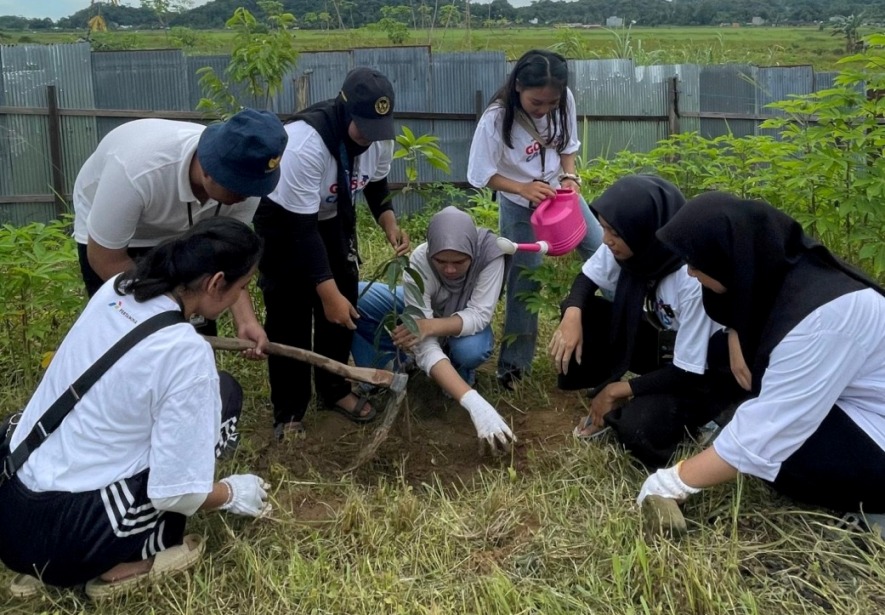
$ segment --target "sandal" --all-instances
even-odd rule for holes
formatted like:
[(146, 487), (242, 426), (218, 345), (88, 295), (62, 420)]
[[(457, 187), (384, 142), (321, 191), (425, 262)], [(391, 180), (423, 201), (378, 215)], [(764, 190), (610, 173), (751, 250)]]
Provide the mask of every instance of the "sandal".
[(9, 591), (12, 596), (18, 598), (24, 598), (31, 597), (38, 594), (40, 590), (44, 588), (43, 582), (36, 577), (26, 574), (16, 574), (12, 579), (9, 586)]
[(177, 572), (182, 572), (194, 566), (202, 556), (205, 546), (205, 541), (203, 537), (195, 534), (191, 534), (184, 537), (183, 544), (158, 552), (154, 557), (153, 565), (148, 572), (130, 577), (117, 581), (106, 581), (98, 577), (86, 583), (85, 592), (90, 599), (97, 600), (112, 598), (136, 587), (145, 582), (156, 581)]
[(376, 418), (378, 413), (373, 406), (367, 415), (361, 415), (362, 410), (369, 401), (369, 397), (365, 395), (359, 395), (351, 393), (357, 395), (358, 399), (353, 409), (349, 410), (336, 403), (326, 404), (324, 409), (333, 411), (341, 414), (351, 421), (358, 424), (362, 424), (370, 422)]
[(592, 418), (588, 415), (575, 427), (572, 433), (575, 438), (584, 441), (589, 441), (597, 438), (609, 432), (611, 427), (607, 426), (599, 427), (594, 426), (592, 422)]

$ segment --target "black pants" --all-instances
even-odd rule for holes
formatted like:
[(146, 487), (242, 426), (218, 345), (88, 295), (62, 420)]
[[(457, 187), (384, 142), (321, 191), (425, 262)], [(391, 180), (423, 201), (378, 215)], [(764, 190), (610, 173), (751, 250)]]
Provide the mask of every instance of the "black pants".
[[(638, 396), (605, 416), (605, 421), (613, 430), (623, 445), (639, 460), (650, 467), (662, 467), (667, 465), (686, 435), (696, 433), (697, 429), (745, 397), (746, 393), (737, 385), (730, 371), (726, 334), (720, 331), (711, 337), (708, 349), (708, 369), (704, 376), (697, 379), (695, 386), (676, 392)], [(582, 322), (584, 342), (581, 366), (572, 357), (567, 375), (559, 375), (559, 388), (570, 390), (596, 387), (610, 378), (613, 368), (613, 355), (609, 334), (612, 317), (612, 303), (595, 295), (582, 309)], [(629, 369), (633, 374), (641, 375), (662, 367), (661, 357), (664, 344), (658, 330), (644, 319), (639, 326)]]
[[(77, 243), (79, 265), (87, 294), (91, 298), (104, 283), (100, 276), (96, 273), (88, 261), (87, 250), (87, 245)], [(216, 321), (203, 319), (200, 322), (194, 321), (195, 329), (202, 335), (214, 336), (217, 335), (217, 326)], [(152, 247), (128, 247), (127, 252), (128, 256), (135, 261), (149, 251)]]
[[(163, 550), (182, 543), (187, 518), (179, 513), (156, 510), (147, 494), (149, 473), (147, 469), (135, 475), (98, 490), (78, 493), (62, 492), (32, 492), (16, 476), (0, 485), (0, 560), (13, 571), (39, 577), (44, 583), (65, 587), (81, 584), (104, 573), (120, 563), (144, 560)], [(222, 407), (221, 433), (216, 446), (216, 457), (236, 447), (237, 440), (236, 426), (242, 407), (242, 388), (229, 373), (219, 372)]]
[(776, 479), (771, 484), (775, 490), (798, 501), (830, 508), (843, 512), (852, 512), (862, 510), (867, 513), (885, 513), (885, 452), (837, 406), (834, 406), (819, 427), (800, 448), (783, 463)]
[[(325, 317), (321, 301), (316, 291), (316, 282), (306, 273), (303, 263), (291, 262), (291, 238), (274, 232), (269, 228), (271, 220), (261, 221), (256, 216), (256, 229), (265, 241), (265, 249), (260, 266), (259, 285), (263, 293), (266, 312), (265, 329), (269, 339), (275, 342), (315, 351), (320, 354), (343, 363), (347, 363), (354, 332), (343, 326), (331, 323)], [(311, 365), (284, 357), (271, 355), (268, 359), (269, 379), (275, 424), (302, 420), (311, 399)], [(348, 250), (338, 217), (318, 223), (318, 228), (327, 252), (334, 280), (341, 294), (356, 307), (358, 294), (358, 270), (356, 264), (348, 260)], [(327, 404), (332, 404), (349, 394), (352, 386), (343, 378), (316, 367), (314, 373), (317, 395)]]

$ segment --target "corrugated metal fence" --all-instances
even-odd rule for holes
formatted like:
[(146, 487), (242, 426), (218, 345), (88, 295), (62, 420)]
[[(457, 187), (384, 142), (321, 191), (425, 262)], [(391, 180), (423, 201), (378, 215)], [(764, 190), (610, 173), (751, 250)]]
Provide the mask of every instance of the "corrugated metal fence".
[[(52, 46), (0, 46), (0, 223), (50, 219), (56, 215), (56, 202), (67, 201), (79, 168), (105, 133), (131, 119), (119, 110), (151, 110), (171, 117), (193, 111), (201, 96), (196, 69), (211, 65), (220, 75), (227, 64), (226, 56), (185, 56), (180, 50), (92, 52), (86, 43)], [(735, 65), (713, 66), (682, 65), (636, 66), (629, 60), (572, 60), (570, 83), (588, 136), (581, 153), (586, 157), (609, 156), (622, 150), (647, 151), (674, 131), (699, 131), (706, 136), (755, 133), (767, 103), (830, 86), (833, 74), (813, 72), (810, 67), (763, 68)], [(280, 92), (266, 107), (285, 115), (305, 105), (333, 97), (350, 68), (361, 65), (373, 66), (387, 75), (395, 86), (398, 125), (407, 125), (416, 133), (438, 136), (442, 148), (452, 159), (452, 173), (447, 176), (425, 164), (418, 169), (421, 181), (465, 181), (469, 147), (477, 116), (511, 69), (502, 52), (432, 53), (429, 47), (395, 47), (333, 52), (302, 53)], [(47, 86), (56, 86), (61, 164), (52, 176), (52, 116), (48, 113)], [(421, 201), (414, 197), (396, 203), (400, 212), (420, 209)], [(390, 181), (405, 182), (404, 168), (395, 163)]]

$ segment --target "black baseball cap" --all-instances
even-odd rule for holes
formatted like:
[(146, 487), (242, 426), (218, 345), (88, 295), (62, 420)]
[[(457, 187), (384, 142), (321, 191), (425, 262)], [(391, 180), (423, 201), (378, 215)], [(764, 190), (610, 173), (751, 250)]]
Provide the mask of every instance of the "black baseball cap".
[(280, 178), (279, 164), (287, 143), (288, 136), (280, 120), (272, 112), (246, 108), (226, 121), (209, 125), (203, 132), (198, 144), (196, 154), (203, 169), (213, 180), (226, 189), (243, 196), (266, 196), (274, 190)]
[(395, 136), (393, 113), (395, 96), (392, 85), (385, 75), (368, 67), (359, 67), (350, 71), (346, 77), (341, 89), (340, 95), (345, 104), (346, 109), (362, 135), (368, 141), (392, 140)]

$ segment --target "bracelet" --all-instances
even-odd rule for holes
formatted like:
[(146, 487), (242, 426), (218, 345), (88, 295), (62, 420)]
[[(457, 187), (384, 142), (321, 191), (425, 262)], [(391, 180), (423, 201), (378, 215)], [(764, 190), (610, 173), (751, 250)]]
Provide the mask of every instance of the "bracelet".
[(581, 186), (581, 181), (580, 177), (576, 174), (568, 173), (563, 173), (559, 175), (558, 179), (560, 183), (564, 180), (571, 180), (575, 182), (579, 186)]

